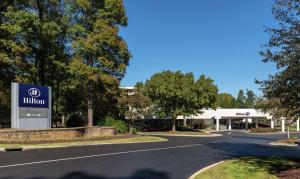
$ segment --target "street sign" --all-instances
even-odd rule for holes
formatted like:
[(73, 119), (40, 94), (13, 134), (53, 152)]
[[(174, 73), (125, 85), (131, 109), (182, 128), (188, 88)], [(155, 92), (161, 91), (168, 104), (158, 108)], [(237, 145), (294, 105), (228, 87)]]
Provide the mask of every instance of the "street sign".
[(12, 128), (21, 129), (44, 129), (51, 128), (51, 89), (50, 87), (28, 84), (12, 83), (11, 88), (11, 101), (12, 105), (11, 110), (11, 124)]

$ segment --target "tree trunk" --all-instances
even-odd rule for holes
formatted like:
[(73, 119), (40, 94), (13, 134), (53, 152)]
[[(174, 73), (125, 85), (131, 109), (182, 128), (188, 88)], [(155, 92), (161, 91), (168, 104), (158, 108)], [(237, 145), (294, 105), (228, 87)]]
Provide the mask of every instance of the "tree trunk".
[[(37, 54), (37, 58), (39, 62), (39, 66), (38, 70), (40, 82), (41, 85), (45, 85), (46, 83), (45, 71), (46, 61), (46, 53), (45, 51), (46, 47), (46, 43), (48, 43), (44, 41), (46, 41), (41, 34), (43, 32), (37, 31), (39, 32), (35, 32), (38, 34), (38, 38), (40, 45), (40, 47)], [(40, 22), (43, 22), (44, 18), (44, 11), (45, 5), (43, 1), (37, 0), (36, 0), (38, 11), (39, 18)]]
[(65, 114), (63, 112), (62, 117), (62, 127), (65, 128), (66, 127), (65, 118)]
[(173, 123), (172, 126), (172, 131), (175, 132), (176, 132), (176, 118), (173, 117), (172, 122)]
[(132, 122), (129, 122), (129, 134), (133, 134), (133, 126)]
[(287, 129), (288, 139), (290, 139), (290, 127), (288, 123)]
[(88, 127), (92, 127), (93, 125), (93, 114), (92, 101), (90, 98), (88, 101)]

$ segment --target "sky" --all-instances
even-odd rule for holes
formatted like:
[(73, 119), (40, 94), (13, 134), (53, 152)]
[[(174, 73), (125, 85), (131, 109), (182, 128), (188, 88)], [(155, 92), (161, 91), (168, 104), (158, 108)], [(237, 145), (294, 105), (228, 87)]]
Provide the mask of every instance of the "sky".
[(267, 42), (269, 38), (268, 34), (264, 31), (264, 27), (276, 26), (276, 22), (272, 15), (271, 9), (273, 0), (188, 0), (184, 1), (170, 0), (123, 0), (128, 18), (128, 26), (125, 28), (121, 28), (120, 34), (127, 42), (130, 50), (133, 56), (131, 60), (125, 77), (120, 84), (123, 86), (133, 86), (137, 82), (144, 81), (150, 78), (153, 74), (166, 70), (189, 72), (193, 72), (196, 78), (203, 74), (213, 79), (220, 92), (226, 92), (236, 96), (240, 89), (244, 90), (249, 89), (253, 90), (256, 94), (260, 95), (259, 86), (253, 82), (256, 79), (262, 80), (267, 79), (269, 74), (273, 74), (276, 70), (274, 64), (267, 64), (262, 62), (262, 57), (257, 53), (262, 50), (262, 45)]

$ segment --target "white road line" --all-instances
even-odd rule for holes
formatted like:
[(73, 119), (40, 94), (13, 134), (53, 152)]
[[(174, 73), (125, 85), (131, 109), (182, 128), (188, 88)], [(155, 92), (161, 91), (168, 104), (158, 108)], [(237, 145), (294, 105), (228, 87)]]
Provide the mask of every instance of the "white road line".
[(186, 145), (170, 147), (161, 148), (147, 149), (141, 150), (129, 151), (121, 152), (111, 153), (103, 154), (91, 155), (78, 157), (66, 158), (57, 159), (53, 160), (49, 160), (33, 162), (23, 163), (15, 164), (0, 166), (0, 169), (5, 168), (30, 165), (46, 163), (56, 162), (63, 161), (72, 160), (83, 159), (87, 158), (100, 157), (114, 155), (126, 154), (131, 153), (146, 152), (151, 151), (166, 150), (170, 149), (185, 148), (197, 146), (201, 146), (203, 144), (193, 144), (191, 145)]
[(223, 143), (223, 141), (216, 141), (214, 142), (210, 142), (214, 144), (217, 143)]

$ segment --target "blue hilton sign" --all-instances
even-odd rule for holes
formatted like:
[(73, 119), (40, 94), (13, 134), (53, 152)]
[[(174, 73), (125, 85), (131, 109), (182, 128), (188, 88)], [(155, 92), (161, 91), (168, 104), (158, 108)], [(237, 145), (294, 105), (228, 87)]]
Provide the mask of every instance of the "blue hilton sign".
[(19, 107), (23, 107), (42, 108), (49, 108), (49, 91), (48, 87), (34, 85), (28, 84), (19, 84)]
[(46, 129), (51, 128), (51, 87), (35, 85), (31, 84), (11, 83), (11, 124), (12, 128), (19, 129)]

